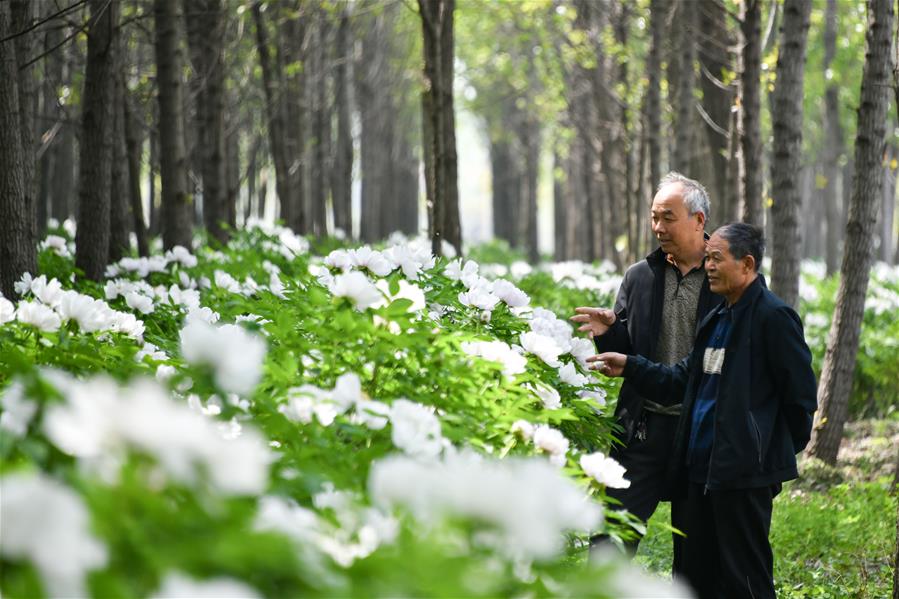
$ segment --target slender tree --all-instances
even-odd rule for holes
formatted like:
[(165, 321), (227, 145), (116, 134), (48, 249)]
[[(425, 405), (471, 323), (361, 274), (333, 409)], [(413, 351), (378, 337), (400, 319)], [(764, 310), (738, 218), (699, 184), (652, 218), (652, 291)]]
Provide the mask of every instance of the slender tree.
[(868, 0), (868, 28), (866, 34), (866, 56), (863, 72), (855, 147), (855, 173), (852, 180), (852, 190), (835, 312), (828, 340), (818, 393), (819, 409), (816, 414), (810, 453), (828, 463), (835, 464), (848, 412), (848, 406), (859, 343), (859, 337), (870, 270), (874, 256), (874, 235), (876, 227), (878, 206), (883, 183), (884, 170), (881, 165), (884, 150), (892, 64), (891, 46), (894, 14), (893, 0)]
[[(19, 100), (17, 71), (18, 61), (15, 43), (0, 42), (0, 224), (0, 291), (7, 298), (14, 298), (14, 284), (24, 272), (36, 272), (36, 257), (34, 232), (34, 211), (27, 199), (24, 163), (26, 159), (23, 149), (19, 118)], [(9, 0), (0, 0), (0, 38), (5, 39), (13, 32)]]
[(351, 129), (350, 83), (351, 79), (350, 70), (351, 65), (349, 7), (345, 7), (341, 14), (335, 40), (335, 69), (334, 78), (335, 110), (337, 123), (334, 150), (334, 164), (331, 174), (331, 194), (334, 212), (334, 226), (345, 232), (348, 236), (352, 234), (351, 205), (351, 194), (353, 159), (353, 144)]
[[(129, 199), (129, 177), (124, 128), (124, 79), (121, 75), (121, 65), (117, 65), (119, 71), (115, 75), (112, 108), (112, 137), (110, 197), (110, 233), (108, 262), (116, 262), (130, 252), (130, 236), (134, 222), (131, 212), (131, 205)], [(117, 41), (116, 46), (120, 54), (122, 45)]]
[(797, 174), (801, 167), (805, 57), (811, 4), (808, 0), (785, 0), (784, 12), (772, 105), (773, 137), (773, 155), (771, 163), (773, 239), (771, 289), (788, 304), (797, 307), (798, 301), (800, 246), (800, 233), (798, 215), (802, 201)]
[(117, 3), (104, 0), (89, 0), (90, 22), (88, 32), (88, 52), (82, 106), (82, 121), (78, 187), (78, 226), (76, 236), (76, 267), (82, 270), (87, 278), (99, 281), (103, 276), (109, 257), (111, 180), (113, 153), (115, 89), (116, 69), (115, 41), (119, 7)]
[(742, 131), (743, 183), (743, 221), (759, 225), (763, 225), (764, 217), (762, 201), (762, 152), (760, 124), (761, 26), (761, 10), (763, 0), (742, 0), (742, 12), (741, 27), (743, 39), (741, 86)]
[(695, 64), (697, 53), (696, 45), (697, 3), (692, 1), (678, 3), (676, 25), (679, 29), (680, 59), (677, 85), (677, 111), (675, 117), (675, 151), (672, 157), (674, 169), (691, 174), (691, 166), (693, 155), (694, 110)]
[(222, 225), (228, 222), (228, 213), (225, 171), (225, 104), (224, 100), (225, 86), (224, 45), (225, 17), (222, 0), (184, 0), (183, 5), (190, 59), (193, 69), (192, 77), (199, 92), (196, 98), (197, 132), (202, 190), (203, 219), (205, 227), (212, 237), (221, 242), (227, 241), (227, 229)]
[(422, 113), (426, 182), (429, 222), (433, 253), (442, 255), (442, 242), (446, 241), (461, 252), (461, 230), (458, 201), (457, 160), (455, 136), (455, 120), (453, 104), (453, 69), (454, 45), (453, 28), (455, 0), (419, 0), (418, 5), (422, 23), (425, 85)]
[[(825, 15), (824, 50), (824, 61), (823, 68), (826, 80), (824, 121), (825, 135), (825, 142), (823, 150), (823, 166), (826, 183), (824, 192), (826, 231), (825, 256), (828, 276), (835, 273), (839, 267), (839, 254), (840, 233), (842, 229), (842, 214), (839, 208), (839, 191), (838, 184), (841, 180), (839, 164), (844, 152), (844, 136), (840, 120), (839, 89), (835, 79), (827, 76), (833, 64), (836, 51), (838, 13), (836, 0), (828, 0)], [(846, 186), (849, 181), (842, 181)]]
[(184, 131), (182, 67), (184, 63), (183, 56), (182, 31), (180, 27), (179, 2), (175, 0), (154, 0), (155, 48), (157, 67), (159, 118), (160, 169), (162, 186), (161, 199), (163, 245), (167, 250), (177, 245), (191, 248), (192, 199), (188, 193), (187, 166)]

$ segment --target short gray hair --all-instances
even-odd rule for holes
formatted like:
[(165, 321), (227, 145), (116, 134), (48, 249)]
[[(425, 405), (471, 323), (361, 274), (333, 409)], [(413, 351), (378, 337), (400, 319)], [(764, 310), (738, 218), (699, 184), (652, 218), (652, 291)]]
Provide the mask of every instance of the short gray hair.
[(671, 171), (662, 177), (658, 184), (657, 191), (670, 184), (676, 183), (680, 183), (684, 189), (683, 196), (684, 203), (691, 215), (698, 212), (702, 212), (707, 222), (710, 215), (710, 202), (708, 194), (704, 186), (696, 180), (691, 179), (676, 171)]

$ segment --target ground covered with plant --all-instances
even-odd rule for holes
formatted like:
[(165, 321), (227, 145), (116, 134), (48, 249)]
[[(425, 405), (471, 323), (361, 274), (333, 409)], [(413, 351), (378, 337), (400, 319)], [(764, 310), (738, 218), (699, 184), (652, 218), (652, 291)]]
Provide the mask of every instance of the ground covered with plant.
[[(5, 596), (506, 596), (670, 596), (685, 592), (666, 579), (665, 532), (653, 525), (639, 557), (653, 575), (609, 554), (587, 561), (586, 538), (599, 531), (623, 538), (634, 533), (630, 522), (606, 510), (605, 489), (627, 484), (625, 472), (608, 456), (617, 384), (586, 371), (584, 359), (595, 351), (564, 319), (579, 305), (610, 305), (621, 278), (610, 265), (573, 262), (528, 266), (503, 248), (471, 252), (476, 259), (433, 258), (427, 242), (396, 237), (377, 247), (350, 247), (331, 239), (316, 247), (285, 229), (256, 223), (223, 247), (178, 248), (112, 264), (101, 282), (86, 281), (73, 271), (72, 223), (53, 228), (41, 247), (40, 270), (17, 283), (18, 305), (0, 297), (0, 517), (0, 591)], [(886, 474), (874, 476), (868, 451), (860, 448), (851, 468), (818, 472), (786, 488), (778, 500), (772, 536), (778, 556), (778, 584), (784, 596), (874, 596), (890, 580), (891, 521), (896, 511)], [(852, 428), (860, 446), (896, 429), (884, 393), (895, 392), (894, 365), (899, 279), (895, 270), (875, 271), (852, 409), (888, 418), (869, 429)], [(816, 276), (815, 265), (805, 268), (802, 309), (819, 364), (834, 283)]]

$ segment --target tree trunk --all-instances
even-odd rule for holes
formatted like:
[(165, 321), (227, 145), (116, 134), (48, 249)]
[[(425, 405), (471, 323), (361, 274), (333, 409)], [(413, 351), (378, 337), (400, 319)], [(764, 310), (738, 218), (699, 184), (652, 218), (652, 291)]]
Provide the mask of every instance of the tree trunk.
[(187, 165), (184, 130), (182, 70), (183, 58), (177, 0), (154, 0), (154, 14), (156, 29), (155, 49), (157, 64), (159, 115), (159, 141), (160, 145), (162, 234), (165, 250), (178, 245), (191, 249), (192, 200), (188, 192)]
[(453, 103), (453, 66), (454, 46), (453, 27), (455, 0), (418, 0), (419, 10), (422, 19), (425, 86), (422, 117), (428, 124), (423, 126), (424, 142), (427, 148), (425, 154), (425, 166), (428, 202), (432, 209), (432, 220), (429, 224), (434, 255), (442, 255), (442, 242), (446, 241), (461, 253), (461, 229), (459, 216), (456, 145), (455, 140), (455, 121)]
[[(725, 72), (734, 70), (729, 50), (734, 42), (728, 27), (728, 17), (723, 4), (715, 0), (700, 0), (698, 8), (699, 16), (698, 55), (701, 69), (700, 84), (702, 91), (701, 106), (707, 117), (703, 125), (706, 136), (709, 157), (710, 175), (709, 185), (717, 202), (709, 218), (718, 223), (730, 222), (726, 216), (728, 212), (725, 208), (728, 195), (728, 167), (730, 118), (733, 101), (733, 89), (723, 83)], [(713, 229), (711, 223), (707, 223), (707, 229)]]
[[(824, 37), (825, 55), (823, 67), (825, 74), (826, 85), (824, 102), (825, 106), (824, 117), (825, 139), (823, 154), (824, 176), (826, 180), (824, 199), (826, 214), (826, 238), (825, 251), (827, 274), (831, 275), (838, 271), (840, 253), (840, 236), (843, 226), (842, 214), (839, 208), (839, 192), (838, 183), (841, 181), (839, 163), (844, 151), (844, 137), (839, 114), (839, 88), (833, 80), (827, 78), (827, 73), (831, 68), (836, 52), (837, 25), (838, 15), (836, 0), (827, 0)], [(843, 184), (847, 185), (849, 181), (843, 180)]]
[(225, 22), (222, 0), (184, 0), (183, 7), (193, 73), (199, 93), (196, 99), (197, 129), (202, 192), (203, 222), (210, 235), (221, 243), (227, 242), (228, 232), (222, 225), (229, 221), (226, 198), (224, 119), (224, 86), (225, 72), (223, 55)]
[[(110, 196), (110, 229), (108, 262), (113, 263), (130, 253), (130, 235), (133, 225), (128, 188), (128, 163), (125, 145), (124, 120), (124, 78), (119, 67), (115, 77), (111, 111), (112, 115), (112, 153)], [(122, 51), (123, 44), (116, 43), (117, 54)]]
[(318, 237), (326, 236), (326, 225), (327, 183), (328, 179), (327, 166), (327, 158), (331, 141), (330, 114), (327, 97), (328, 83), (326, 56), (325, 50), (328, 42), (327, 25), (323, 12), (317, 9), (314, 14), (311, 41), (310, 71), (312, 78), (307, 87), (310, 93), (311, 115), (311, 129), (312, 129), (309, 167), (310, 193), (309, 199), (311, 232)]
[[(306, 166), (307, 123), (308, 90), (306, 70), (308, 66), (306, 37), (307, 29), (302, 16), (286, 15), (279, 30), (280, 44), (276, 54), (277, 71), (273, 75), (280, 83), (280, 99), (278, 103), (284, 120), (284, 147), (288, 184), (291, 196), (286, 200), (282, 198), (282, 213), (289, 226), (295, 231), (304, 234), (310, 231), (312, 214), (308, 204)], [(288, 7), (295, 7), (299, 13), (304, 5), (291, 3)]]
[[(15, 299), (14, 284), (25, 272), (36, 273), (36, 252), (34, 236), (34, 211), (27, 196), (24, 164), (27, 159), (22, 145), (17, 70), (19, 61), (14, 43), (0, 43), (0, 224), (0, 292), (8, 299)], [(0, 2), (0, 38), (4, 38), (13, 33), (9, 2)]]
[(113, 107), (115, 102), (116, 56), (115, 38), (118, 18), (118, 5), (100, 0), (90, 0), (91, 26), (88, 35), (88, 53), (82, 105), (82, 122), (78, 192), (79, 200), (76, 239), (76, 267), (82, 270), (87, 278), (98, 281), (102, 278), (109, 258), (111, 180), (114, 139)]
[[(19, 63), (16, 73), (18, 81), (18, 106), (23, 164), (24, 189), (27, 204), (35, 214), (31, 222), (33, 239), (37, 239), (37, 230), (44, 230), (44, 225), (38, 225), (37, 217), (40, 212), (37, 199), (37, 180), (35, 174), (35, 156), (38, 142), (35, 130), (35, 101), (37, 97), (33, 65), (24, 66), (26, 62), (31, 59), (34, 52), (34, 33), (16, 36), (14, 42), (16, 55)], [(30, 27), (34, 19), (35, 4), (29, 0), (11, 0), (10, 4), (12, 28), (13, 33), (23, 31)]]
[(819, 409), (816, 415), (810, 453), (828, 463), (835, 463), (847, 415), (869, 276), (874, 256), (874, 239), (879, 201), (883, 178), (882, 158), (884, 149), (892, 62), (891, 50), (893, 19), (893, 0), (870, 0), (868, 4), (868, 28), (866, 34), (866, 59), (863, 71), (855, 149), (855, 172), (852, 182), (852, 196), (846, 229), (846, 240), (841, 269), (841, 276), (834, 316), (828, 340), (818, 393)]
[(743, 190), (743, 221), (761, 226), (765, 223), (762, 201), (762, 149), (760, 135), (760, 115), (761, 35), (760, 28), (762, 0), (743, 0), (742, 4), (743, 12), (741, 26), (744, 43), (742, 57), (741, 89), (742, 93), (742, 152), (744, 173)]
[(302, 218), (292, 213), (296, 212), (302, 213), (302, 206), (297, 200), (290, 173), (290, 162), (287, 155), (284, 118), (279, 99), (280, 93), (277, 82), (277, 76), (272, 65), (266, 26), (262, 14), (260, 2), (254, 2), (252, 9), (256, 26), (257, 40), (257, 49), (262, 72), (267, 114), (267, 126), (269, 137), (269, 146), (275, 170), (277, 194), (281, 204), (280, 216), (287, 226), (294, 227)]
[[(554, 247), (553, 258), (557, 261), (562, 261), (568, 259), (566, 250), (567, 244), (566, 234), (567, 206), (567, 199), (564, 192), (564, 179), (562, 175), (563, 163), (558, 146), (553, 151), (553, 185)], [(494, 212), (494, 222), (496, 222), (496, 216)]]
[(133, 227), (137, 241), (138, 254), (143, 257), (149, 256), (148, 235), (144, 220), (140, 183), (140, 170), (141, 164), (142, 142), (137, 133), (138, 129), (130, 104), (130, 92), (127, 87), (127, 83), (123, 83), (123, 94), (121, 99), (123, 115), (123, 123), (128, 171), (128, 193), (131, 215), (133, 219)]
[(771, 163), (773, 240), (771, 282), (771, 289), (787, 303), (795, 308), (798, 304), (800, 250), (800, 232), (798, 214), (802, 205), (799, 174), (801, 167), (805, 57), (811, 5), (807, 0), (785, 0), (781, 39), (776, 70), (776, 84), (772, 99), (773, 143), (773, 155)]
[(675, 125), (675, 151), (673, 157), (673, 165), (676, 170), (695, 177), (690, 168), (693, 156), (694, 106), (694, 93), (695, 81), (694, 68), (696, 57), (696, 42), (697, 6), (695, 0), (678, 3), (676, 26), (680, 33), (679, 37), (680, 45), (678, 49), (680, 56), (677, 84), (677, 109)]
[(331, 175), (331, 192), (334, 215), (334, 225), (336, 229), (341, 229), (348, 237), (352, 237), (351, 198), (352, 189), (353, 143), (351, 129), (351, 112), (349, 94), (349, 84), (352, 79), (349, 72), (351, 63), (349, 15), (345, 9), (341, 16), (335, 39), (336, 50), (335, 71), (334, 76), (337, 128), (334, 152), (334, 164)]
[(647, 98), (649, 178), (651, 189), (656, 186), (661, 178), (661, 86), (661, 51), (662, 39), (665, 28), (665, 0), (650, 0), (650, 19), (651, 41), (646, 67), (648, 80)]

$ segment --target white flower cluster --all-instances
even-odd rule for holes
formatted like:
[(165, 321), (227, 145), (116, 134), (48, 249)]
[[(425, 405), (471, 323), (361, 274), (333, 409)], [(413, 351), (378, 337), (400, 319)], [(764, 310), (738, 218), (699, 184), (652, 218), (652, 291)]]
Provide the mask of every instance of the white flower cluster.
[(100, 474), (114, 479), (125, 452), (130, 449), (153, 456), (172, 479), (186, 483), (195, 483), (199, 473), (205, 473), (214, 487), (225, 493), (254, 495), (263, 492), (268, 484), (268, 466), (272, 460), (266, 441), (255, 429), (244, 427), (237, 438), (225, 439), (214, 421), (197, 413), (184, 404), (173, 401), (157, 383), (149, 380), (136, 381), (125, 387), (120, 387), (110, 379), (99, 377), (82, 382), (54, 372), (50, 377), (66, 399), (65, 403), (49, 406), (42, 425), (47, 438), (61, 450), (80, 459), (85, 466), (94, 469)]
[(73, 490), (42, 474), (30, 472), (14, 472), (0, 478), (0, 521), (3, 527), (3, 541), (0, 545), (0, 555), (9, 560), (25, 559), (32, 563), (41, 577), (46, 595), (57, 597), (86, 597), (85, 580), (86, 572), (106, 566), (108, 549), (91, 534), (89, 513), (82, 500)]
[[(86, 333), (101, 332), (119, 332), (138, 340), (142, 340), (144, 324), (132, 314), (113, 310), (105, 301), (81, 294), (73, 290), (63, 290), (60, 283), (55, 279), (47, 280), (44, 274), (34, 280), (28, 272), (15, 285), (16, 291), (22, 296), (32, 295), (37, 301), (21, 301), (16, 309), (15, 316), (19, 322), (32, 325), (46, 332), (56, 332), (65, 321), (76, 321), (81, 331)], [(0, 323), (9, 318), (5, 314), (9, 308), (0, 301)]]
[(487, 360), (498, 362), (503, 365), (503, 372), (506, 377), (511, 378), (518, 374), (524, 373), (526, 369), (527, 359), (512, 347), (503, 341), (495, 340), (493, 341), (481, 341), (463, 342), (461, 346), (463, 351), (468, 355), (477, 356)]
[(171, 599), (182, 598), (203, 599), (261, 599), (262, 595), (251, 587), (240, 581), (224, 577), (218, 577), (199, 581), (178, 572), (171, 572), (164, 578), (158, 591), (152, 595), (150, 599)]
[(439, 454), (445, 442), (442, 436), (440, 423), (432, 408), (402, 398), (394, 400), (391, 405), (371, 399), (362, 391), (360, 378), (354, 373), (346, 373), (338, 377), (333, 390), (327, 390), (308, 384), (288, 389), (288, 402), (280, 407), (279, 411), (291, 420), (305, 424), (311, 423), (314, 417), (322, 426), (330, 426), (337, 416), (353, 410), (351, 421), (373, 430), (380, 430), (391, 424), (391, 437), (395, 446), (408, 454), (423, 457), (433, 457)]
[(601, 508), (589, 499), (576, 485), (543, 460), (513, 458), (504, 460), (485, 458), (469, 452), (462, 452), (434, 462), (422, 462), (411, 457), (392, 456), (375, 463), (370, 472), (368, 487), (370, 495), (375, 504), (387, 508), (403, 506), (422, 522), (433, 523), (448, 517), (465, 517), (486, 526), (486, 530), (478, 531), (477, 540), (489, 544), (511, 556), (526, 559), (546, 559), (557, 555), (564, 545), (564, 532), (568, 530), (583, 532), (595, 529), (602, 519)]
[(347, 272), (354, 269), (361, 270), (366, 270), (379, 277), (385, 277), (398, 268), (402, 270), (405, 277), (412, 281), (417, 281), (422, 271), (433, 268), (436, 260), (428, 248), (420, 244), (400, 243), (392, 246), (382, 252), (365, 245), (358, 248), (346, 250), (340, 249), (332, 251), (324, 260), (324, 265)]
[(359, 506), (355, 496), (343, 491), (337, 491), (327, 482), (325, 490), (314, 496), (313, 503), (318, 510), (332, 510), (338, 525), (332, 524), (328, 519), (320, 517), (315, 511), (305, 508), (286, 498), (271, 496), (261, 498), (258, 513), (254, 525), (257, 530), (269, 530), (279, 532), (293, 540), (298, 550), (309, 558), (308, 551), (310, 546), (327, 555), (339, 566), (346, 568), (352, 565), (355, 561), (369, 556), (382, 544), (394, 542), (400, 525), (394, 518), (375, 508)]
[(188, 318), (186, 326), (180, 331), (180, 340), (181, 352), (185, 360), (195, 365), (206, 365), (213, 368), (215, 384), (224, 391), (244, 395), (251, 393), (262, 377), (262, 367), (266, 352), (266, 345), (263, 339), (247, 331), (238, 325), (229, 324), (221, 325), (212, 324), (201, 318)]
[(555, 282), (573, 289), (595, 291), (599, 295), (614, 296), (620, 286), (623, 277), (611, 274), (617, 269), (611, 262), (605, 260), (597, 266), (580, 261), (571, 261), (550, 263), (541, 267), (542, 270), (549, 272)]
[(586, 366), (586, 358), (595, 353), (595, 348), (589, 340), (572, 336), (573, 330), (570, 324), (558, 318), (551, 311), (539, 308), (533, 310), (530, 322), (531, 331), (522, 334), (520, 338), (522, 347), (528, 352), (538, 356), (548, 365), (554, 368), (562, 366), (558, 356), (568, 353), (572, 355), (582, 366)]
[(39, 251), (50, 250), (55, 254), (64, 258), (70, 258), (73, 256), (74, 248), (74, 243), (70, 244), (64, 237), (50, 234), (39, 245)]
[(582, 468), (585, 472), (599, 483), (611, 488), (628, 488), (631, 483), (624, 475), (626, 470), (622, 465), (612, 458), (600, 452), (593, 453), (581, 456), (579, 462)]
[(510, 431), (520, 436), (526, 441), (533, 442), (536, 447), (549, 455), (551, 464), (560, 467), (565, 465), (569, 448), (569, 440), (558, 430), (547, 425), (536, 425), (524, 420), (518, 420), (512, 424)]
[(463, 264), (461, 258), (450, 262), (443, 272), (448, 278), (459, 281), (466, 287), (467, 291), (459, 293), (458, 298), (463, 305), (474, 307), (484, 311), (488, 316), (496, 306), (501, 301), (513, 309), (520, 309), (529, 305), (530, 299), (526, 294), (509, 281), (502, 279), (491, 280), (478, 274), (478, 264), (472, 261), (467, 261)]

